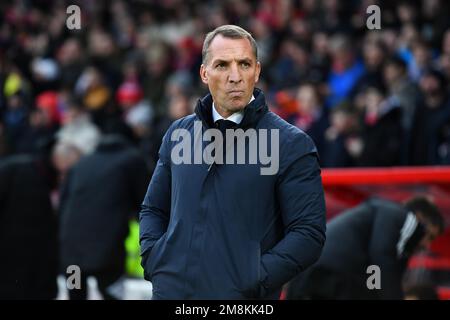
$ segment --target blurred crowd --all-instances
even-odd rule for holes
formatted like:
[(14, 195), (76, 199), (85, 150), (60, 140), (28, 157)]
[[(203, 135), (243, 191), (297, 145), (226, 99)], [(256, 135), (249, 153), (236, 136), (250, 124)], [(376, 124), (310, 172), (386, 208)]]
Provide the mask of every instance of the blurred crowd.
[[(0, 211), (29, 210), (35, 188), (55, 190), (51, 205), (61, 212), (59, 251), (67, 253), (60, 258), (69, 264), (82, 248), (74, 245), (74, 239), (82, 239), (86, 248), (93, 248), (92, 230), (103, 230), (97, 236), (123, 241), (126, 221), (121, 212), (136, 215), (157, 158), (162, 137), (172, 121), (192, 113), (196, 100), (208, 92), (198, 77), (202, 45), (206, 33), (223, 24), (237, 24), (250, 31), (257, 42), (262, 71), (258, 87), (264, 90), (270, 109), (311, 136), (318, 147), (322, 167), (381, 166), (450, 164), (450, 35), (450, 2), (442, 0), (401, 1), (273, 0), (250, 1), (236, 0), (217, 1), (171, 0), (116, 0), (110, 1), (17, 0), (0, 3)], [(113, 244), (95, 247), (103, 255), (87, 258), (86, 267), (113, 279), (124, 270), (117, 266), (119, 260), (106, 262), (115, 253)], [(381, 30), (368, 30), (366, 7), (375, 3), (381, 8)], [(66, 27), (67, 8), (72, 3), (81, 8), (81, 28), (73, 30)], [(113, 220), (104, 229), (102, 212)], [(2, 232), (2, 240), (21, 236)], [(51, 204), (44, 201), (39, 208), (47, 212)], [(28, 195), (12, 197), (15, 178), (18, 195)], [(86, 220), (91, 220), (91, 229), (85, 227)], [(97, 212), (98, 218), (92, 218), (90, 212)], [(31, 158), (17, 157), (26, 154)]]
[[(205, 34), (219, 25), (230, 23), (237, 24), (249, 30), (258, 42), (262, 73), (258, 86), (265, 90), (271, 110), (310, 134), (318, 147), (323, 167), (415, 165), (449, 164), (450, 160), (450, 107), (448, 95), (450, 71), (450, 22), (447, 16), (449, 4), (444, 0), (410, 1), (340, 1), (335, 0), (193, 1), (170, 0), (160, 1), (74, 1), (81, 8), (81, 29), (69, 30), (66, 26), (68, 1), (32, 0), (1, 4), (0, 42), (0, 156), (35, 151), (50, 142), (70, 144), (83, 156), (94, 150), (102, 133), (118, 133), (140, 149), (150, 169), (155, 164), (160, 140), (171, 121), (193, 112), (194, 101), (205, 94), (207, 89), (199, 80), (198, 72), (201, 61), (201, 48)], [(368, 30), (366, 7), (376, 3), (381, 9), (381, 30)]]

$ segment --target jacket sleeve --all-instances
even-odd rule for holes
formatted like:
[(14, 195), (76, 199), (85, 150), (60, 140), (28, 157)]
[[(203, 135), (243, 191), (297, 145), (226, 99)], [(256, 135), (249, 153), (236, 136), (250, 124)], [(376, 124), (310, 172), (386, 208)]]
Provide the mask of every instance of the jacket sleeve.
[(294, 146), (308, 151), (290, 164), (280, 175), (276, 190), (284, 227), (284, 238), (271, 249), (263, 254), (260, 269), (262, 290), (268, 292), (276, 290), (286, 283), (299, 273), (319, 259), (325, 240), (326, 220), (325, 202), (317, 154), (313, 142), (307, 137), (306, 147), (298, 144)]
[(142, 263), (144, 264), (147, 256), (156, 242), (167, 230), (170, 215), (171, 181), (170, 152), (169, 138), (171, 130), (169, 129), (163, 139), (159, 154), (159, 159), (155, 168), (144, 199), (139, 216), (140, 230), (140, 240)]

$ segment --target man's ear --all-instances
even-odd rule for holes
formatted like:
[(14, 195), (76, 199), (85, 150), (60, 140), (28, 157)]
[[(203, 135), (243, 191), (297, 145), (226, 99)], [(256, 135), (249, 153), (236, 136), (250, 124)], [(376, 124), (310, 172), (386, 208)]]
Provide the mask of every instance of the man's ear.
[(255, 85), (259, 80), (259, 78), (261, 70), (261, 65), (259, 61), (257, 61), (256, 65), (255, 80)]
[(200, 67), (200, 76), (203, 83), (208, 84), (208, 79), (205, 65), (203, 63)]

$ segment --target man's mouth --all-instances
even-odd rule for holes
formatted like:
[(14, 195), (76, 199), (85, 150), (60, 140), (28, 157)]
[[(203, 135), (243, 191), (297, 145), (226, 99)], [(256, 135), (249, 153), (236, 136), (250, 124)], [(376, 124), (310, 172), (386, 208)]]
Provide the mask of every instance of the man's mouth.
[(227, 92), (229, 93), (227, 94), (234, 96), (239, 96), (244, 94), (244, 91), (242, 90), (231, 90)]

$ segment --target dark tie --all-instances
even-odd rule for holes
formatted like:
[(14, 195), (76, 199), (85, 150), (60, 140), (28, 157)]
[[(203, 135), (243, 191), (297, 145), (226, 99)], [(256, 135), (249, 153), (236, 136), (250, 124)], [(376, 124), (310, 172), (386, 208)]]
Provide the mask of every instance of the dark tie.
[(222, 134), (223, 144), (223, 150), (226, 150), (227, 143), (226, 142), (226, 130), (229, 129), (233, 129), (237, 127), (237, 124), (234, 122), (229, 120), (221, 119), (220, 119), (215, 122), (215, 127), (220, 130)]
[(225, 135), (226, 129), (232, 129), (236, 127), (236, 123), (232, 121), (224, 119), (220, 119), (215, 122), (216, 128), (217, 128), (221, 131), (225, 138)]

